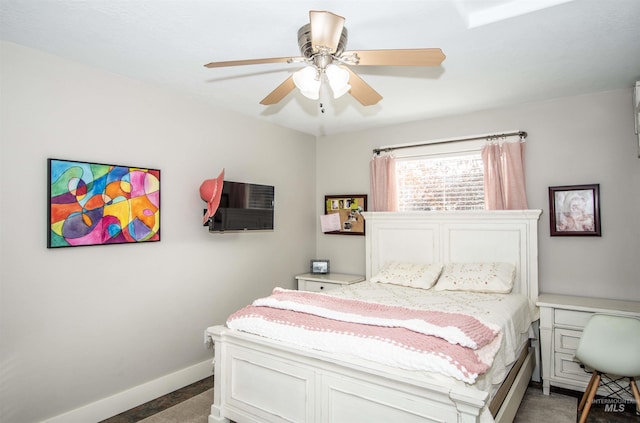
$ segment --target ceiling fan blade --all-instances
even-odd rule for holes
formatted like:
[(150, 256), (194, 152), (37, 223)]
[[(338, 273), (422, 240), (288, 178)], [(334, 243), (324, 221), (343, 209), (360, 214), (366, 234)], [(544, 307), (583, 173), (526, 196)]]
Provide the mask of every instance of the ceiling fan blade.
[(264, 105), (270, 105), (275, 104), (282, 100), (285, 96), (295, 89), (295, 85), (293, 81), (293, 76), (291, 76), (288, 78), (274, 90), (265, 97), (260, 103)]
[(251, 59), (244, 60), (226, 61), (217, 62), (213, 62), (203, 65), (208, 68), (213, 68), (235, 66), (249, 65), (262, 64), (277, 63), (295, 61), (303, 61), (305, 58), (289, 57), (282, 57), (278, 58)]
[(327, 11), (309, 11), (310, 21), (310, 25), (312, 48), (313, 52), (317, 52), (319, 46), (326, 47), (330, 53), (335, 53), (344, 27), (345, 18)]
[(401, 49), (350, 51), (346, 52), (341, 56), (346, 56), (350, 54), (356, 54), (359, 59), (358, 65), (363, 66), (439, 66), (446, 57), (440, 48), (424, 48), (422, 49)]
[(341, 67), (349, 71), (349, 82), (351, 86), (349, 93), (364, 106), (368, 106), (376, 104), (382, 99), (382, 96), (377, 92), (348, 67), (342, 66)]

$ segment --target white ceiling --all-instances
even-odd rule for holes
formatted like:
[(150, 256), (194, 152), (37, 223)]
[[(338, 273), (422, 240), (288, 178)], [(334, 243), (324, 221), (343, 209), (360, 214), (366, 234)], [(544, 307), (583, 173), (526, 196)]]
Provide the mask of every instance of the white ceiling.
[[(640, 78), (640, 0), (424, 0), (350, 1), (184, 0), (0, 0), (0, 35), (3, 40), (46, 51), (65, 58), (133, 78), (148, 81), (203, 98), (212, 104), (313, 135), (326, 135), (515, 104), (629, 87)], [(212, 61), (298, 56), (297, 29), (308, 22), (308, 10), (327, 10), (345, 17), (349, 36), (347, 50), (440, 47), (447, 57), (440, 67), (431, 68), (395, 67), (352, 67), (360, 76), (384, 97), (376, 106), (364, 107), (349, 95), (339, 98), (321, 97), (325, 112), (321, 113), (319, 102), (307, 99), (295, 90), (276, 106), (262, 106), (258, 102), (301, 66), (287, 63), (208, 69), (202, 65)]]

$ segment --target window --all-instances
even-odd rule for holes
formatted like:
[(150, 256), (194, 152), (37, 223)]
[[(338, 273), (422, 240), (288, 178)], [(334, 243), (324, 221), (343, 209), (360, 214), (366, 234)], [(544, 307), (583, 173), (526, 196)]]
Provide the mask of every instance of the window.
[(398, 207), (400, 211), (430, 210), (437, 211), (460, 210), (484, 210), (484, 183), (483, 179), (484, 167), (479, 150), (454, 153), (422, 154), (396, 158), (396, 176), (398, 187)]

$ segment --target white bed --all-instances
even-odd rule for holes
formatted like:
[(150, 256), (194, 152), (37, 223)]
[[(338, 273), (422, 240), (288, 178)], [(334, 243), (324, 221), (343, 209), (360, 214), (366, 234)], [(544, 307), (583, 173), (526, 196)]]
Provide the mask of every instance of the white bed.
[[(371, 361), (284, 343), (221, 326), (214, 326), (207, 330), (214, 344), (215, 356), (214, 400), (208, 422), (340, 422), (347, 423), (381, 421), (423, 422), (481, 422), (490, 421), (505, 422), (512, 421), (532, 374), (536, 362), (533, 350), (525, 346), (514, 370), (508, 373), (503, 389), (496, 391), (492, 382), (468, 384), (428, 372), (404, 370)], [(379, 272), (384, 264), (393, 260), (423, 263), (482, 262), (508, 262), (517, 265), (513, 293), (522, 293), (534, 302), (538, 295), (537, 242), (537, 226), (540, 210), (521, 211), (366, 213), (366, 275), (368, 280)], [(348, 291), (337, 295), (351, 296)], [(376, 287), (364, 281), (363, 286)], [(493, 373), (484, 379), (494, 378)]]

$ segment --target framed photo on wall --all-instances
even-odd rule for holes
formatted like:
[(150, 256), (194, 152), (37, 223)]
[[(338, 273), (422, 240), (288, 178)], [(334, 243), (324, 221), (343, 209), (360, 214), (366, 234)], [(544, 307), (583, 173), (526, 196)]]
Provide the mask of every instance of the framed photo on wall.
[(601, 236), (600, 210), (599, 197), (599, 184), (562, 186), (549, 187), (550, 219), (550, 236)]
[(52, 159), (48, 159), (48, 205), (47, 248), (53, 248), (133, 243), (160, 241), (160, 170), (111, 164)]
[(367, 210), (367, 195), (361, 194), (355, 195), (325, 195), (325, 208), (324, 213), (326, 217), (333, 215), (335, 225), (329, 228), (333, 230), (323, 230), (324, 233), (330, 234), (353, 235), (365, 235), (365, 223), (364, 218), (361, 213)]

